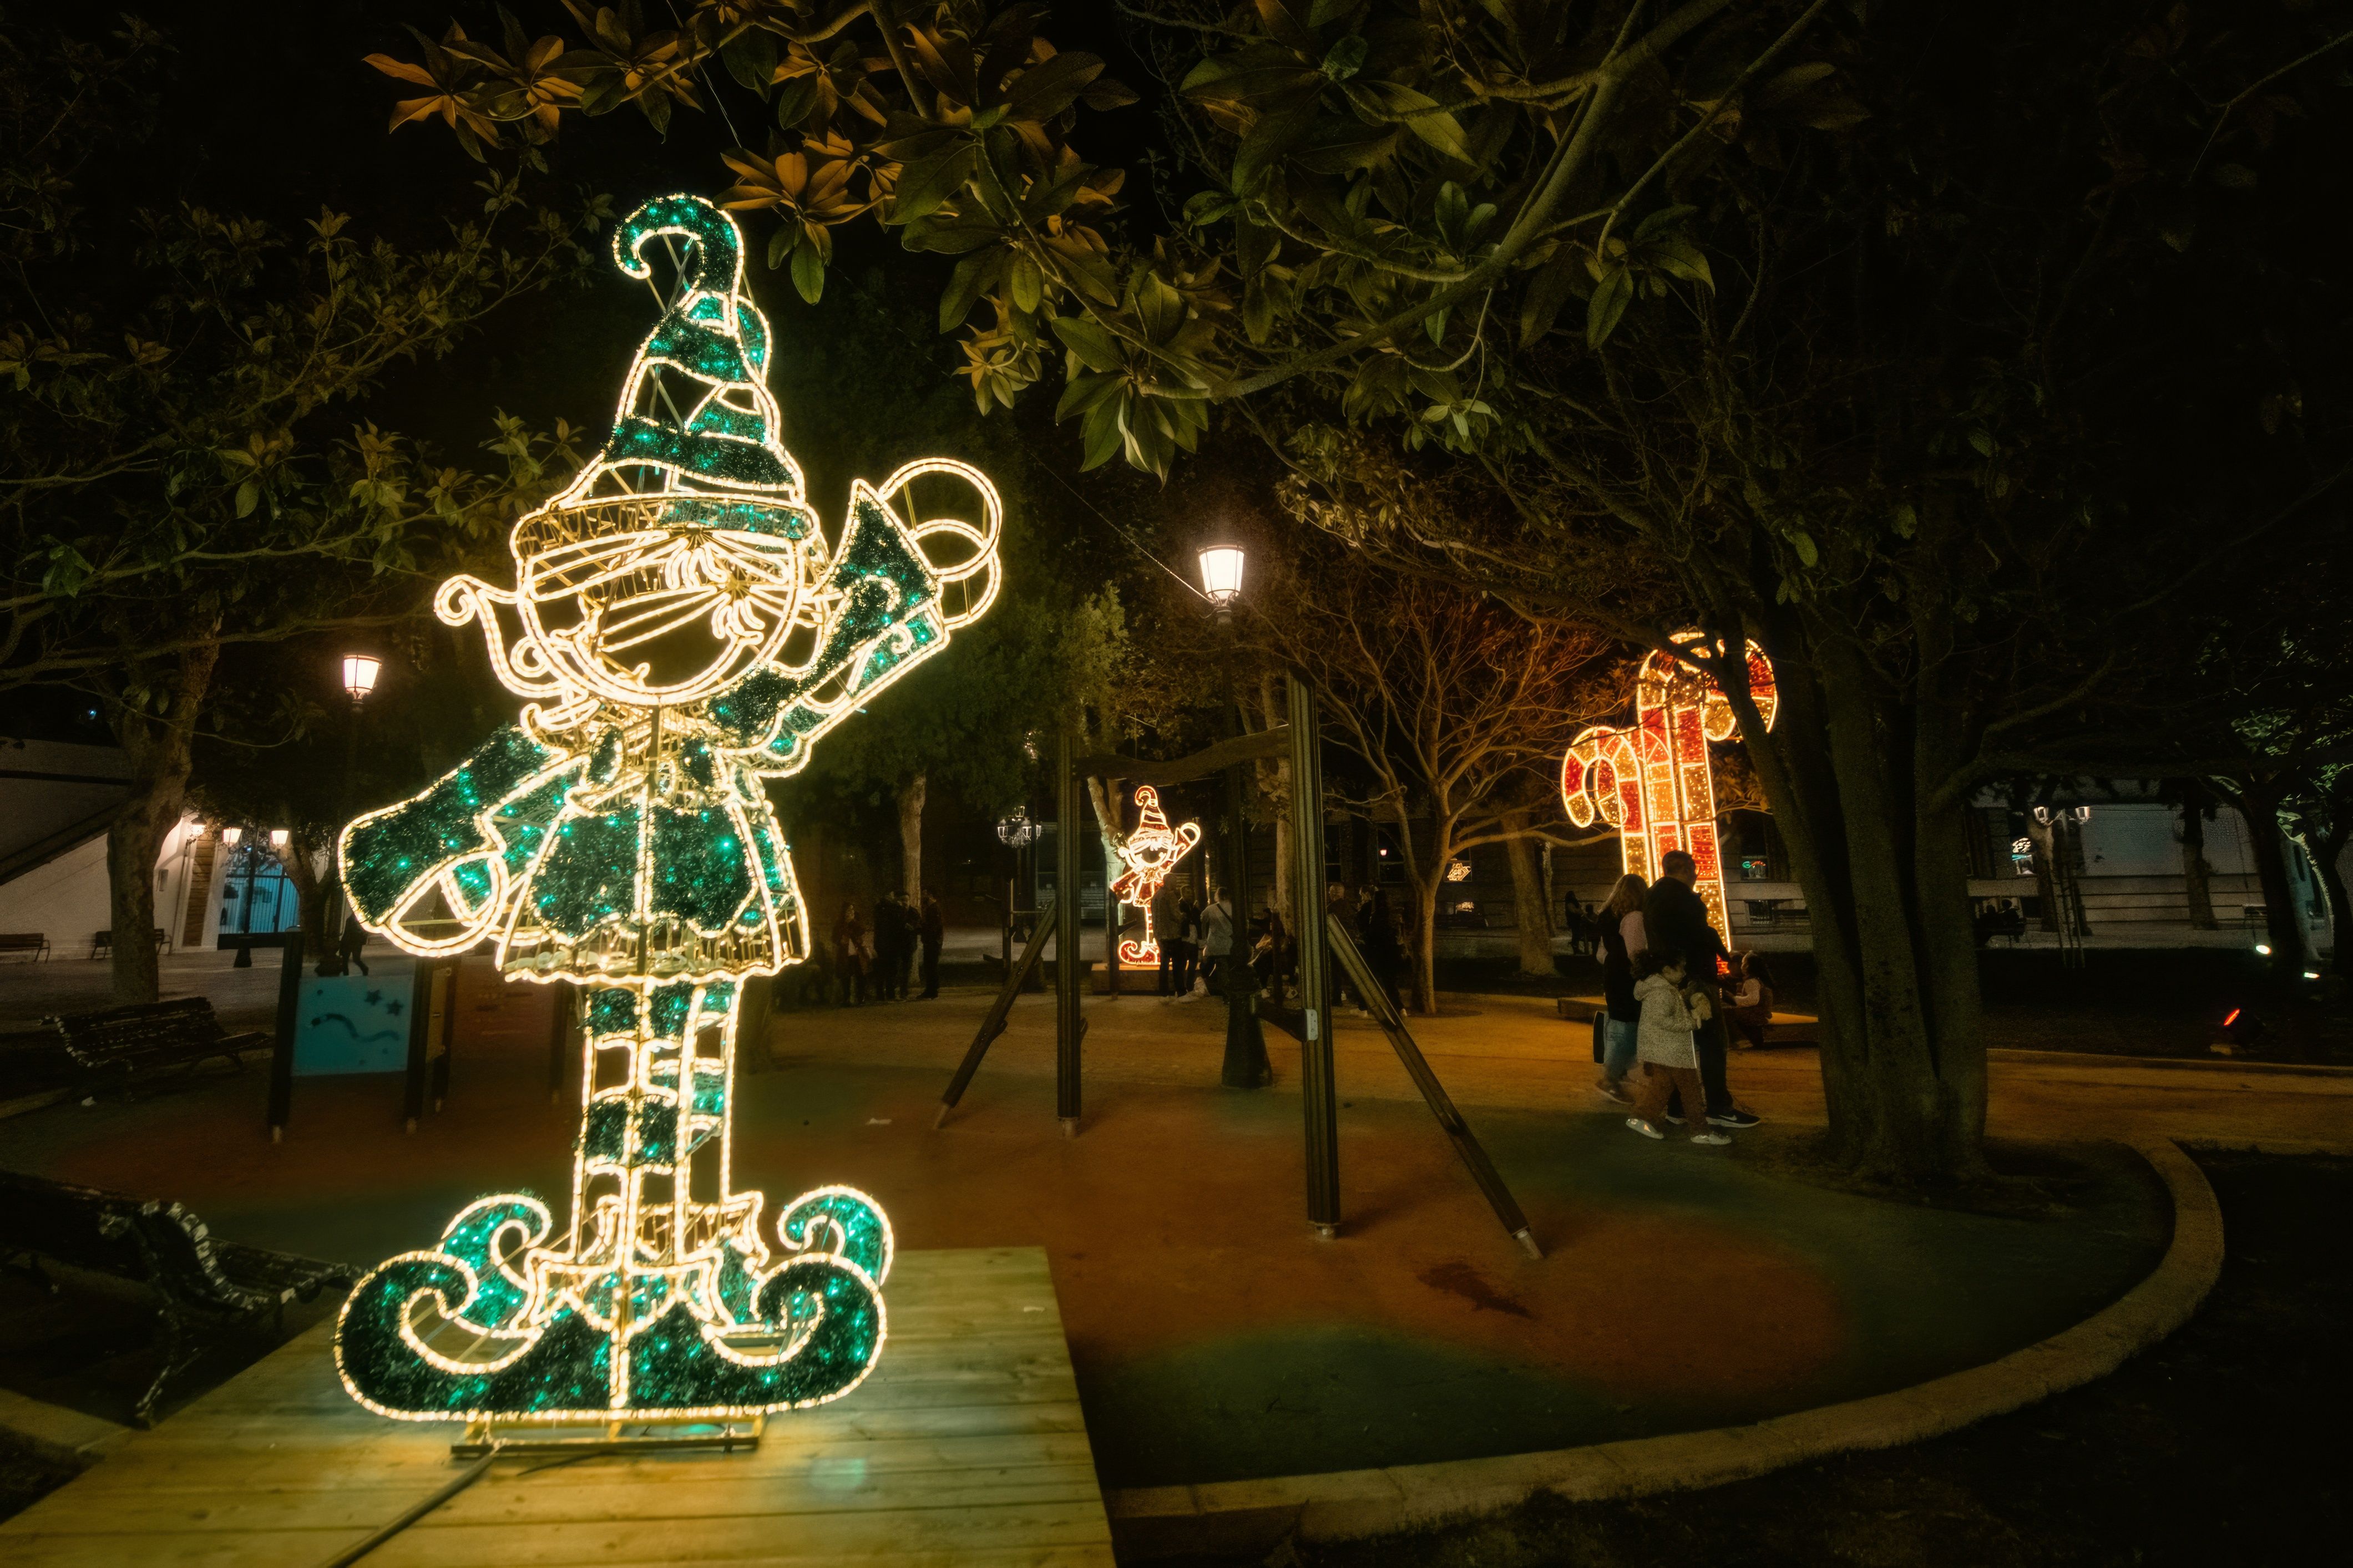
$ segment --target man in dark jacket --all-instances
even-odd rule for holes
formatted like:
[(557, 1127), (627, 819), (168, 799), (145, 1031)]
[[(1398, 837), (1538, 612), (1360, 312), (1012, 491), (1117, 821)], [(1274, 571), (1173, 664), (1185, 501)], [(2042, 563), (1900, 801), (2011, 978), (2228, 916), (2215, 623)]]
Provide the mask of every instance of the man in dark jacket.
[(935, 999), (938, 994), (940, 957), (944, 935), (944, 911), (934, 894), (927, 888), (923, 894), (919, 928), (921, 944), (923, 989), (921, 994), (921, 999)]
[[(1649, 888), (1643, 922), (1648, 946), (1654, 952), (1681, 952), (1693, 986), (1704, 988), (1714, 1004), (1710, 1016), (1694, 1034), (1698, 1068), (1706, 1097), (1705, 1118), (1710, 1125), (1735, 1130), (1756, 1126), (1762, 1119), (1736, 1107), (1729, 1091), (1726, 1075), (1727, 1048), (1723, 1020), (1723, 1003), (1717, 984), (1718, 961), (1730, 957), (1724, 941), (1710, 922), (1705, 903), (1696, 892), (1697, 870), (1692, 855), (1676, 849), (1662, 857), (1660, 878)], [(1670, 1102), (1670, 1116), (1691, 1114)]]

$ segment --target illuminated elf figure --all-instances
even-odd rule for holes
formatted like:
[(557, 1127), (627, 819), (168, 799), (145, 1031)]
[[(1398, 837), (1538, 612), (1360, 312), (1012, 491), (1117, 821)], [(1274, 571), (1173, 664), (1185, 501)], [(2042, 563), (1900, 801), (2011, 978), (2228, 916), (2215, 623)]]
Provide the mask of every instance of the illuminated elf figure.
[(1138, 787), (1134, 797), (1139, 808), (1139, 825), (1116, 849), (1125, 869), (1110, 887), (1113, 897), (1142, 910), (1144, 932), (1141, 942), (1122, 939), (1117, 952), (1122, 964), (1142, 967), (1157, 964), (1160, 953), (1154, 932), (1151, 904), (1177, 861), (1193, 849), (1202, 837), (1199, 824), (1190, 821), (1173, 830), (1161, 808), (1156, 790), (1149, 785)]
[[(881, 1209), (849, 1188), (819, 1188), (764, 1222), (762, 1193), (732, 1188), (730, 1094), (742, 982), (802, 960), (810, 927), (761, 779), (798, 772), (818, 738), (985, 611), (997, 586), (998, 498), (976, 469), (943, 459), (910, 465), (878, 488), (858, 480), (838, 542), (810, 508), (765, 381), (771, 331), (744, 289), (741, 237), (733, 220), (700, 197), (671, 195), (644, 205), (615, 234), (615, 260), (627, 276), (650, 281), (656, 247), (678, 268), (675, 290), (637, 356), (609, 442), (567, 490), (512, 529), (513, 590), (459, 576), (442, 585), (435, 607), (448, 625), (480, 622), (499, 679), (530, 704), (465, 763), (415, 799), (353, 821), (339, 845), (344, 878), (362, 923), (419, 956), (463, 952), (488, 940), (509, 979), (576, 982), (585, 989), (584, 1105), (566, 1223), (528, 1194), (485, 1197), (459, 1213), (435, 1247), (389, 1259), (353, 1290), (337, 1328), (337, 1365), (356, 1399), (396, 1418), (545, 1422), (727, 1418), (818, 1404), (854, 1388), (881, 1352), (892, 1235)], [(911, 491), (926, 476), (953, 484), (981, 521), (917, 520)]]
[[(1697, 889), (1719, 933), (1728, 931), (1715, 820), (1716, 809), (1707, 742), (1731, 739), (1737, 726), (1730, 705), (1712, 679), (1654, 649), (1641, 662), (1635, 683), (1635, 723), (1630, 729), (1590, 728), (1575, 738), (1564, 759), (1561, 786), (1567, 815), (1578, 828), (1599, 820), (1620, 830), (1624, 871), (1654, 880), (1664, 854), (1679, 848), (1692, 854), (1698, 871)], [(1746, 648), (1749, 690), (1768, 729), (1777, 710), (1777, 694), (1769, 661), (1752, 640)], [(1687, 629), (1671, 639), (1679, 645), (1702, 641), (1702, 633)]]

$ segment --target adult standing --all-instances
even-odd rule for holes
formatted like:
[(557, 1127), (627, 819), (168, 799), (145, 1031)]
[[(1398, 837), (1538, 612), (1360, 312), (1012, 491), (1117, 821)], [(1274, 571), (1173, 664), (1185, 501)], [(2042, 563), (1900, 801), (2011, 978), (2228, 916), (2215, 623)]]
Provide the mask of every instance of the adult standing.
[(865, 974), (871, 952), (871, 936), (853, 902), (846, 902), (834, 928), (833, 940), (837, 973), (839, 978), (841, 1005), (865, 1001)]
[(1598, 937), (1603, 959), (1605, 1007), (1603, 1071), (1595, 1088), (1606, 1098), (1622, 1105), (1632, 1103), (1623, 1081), (1637, 1058), (1641, 1005), (1636, 994), (1635, 963), (1648, 947), (1643, 911), (1649, 889), (1641, 876), (1630, 873), (1620, 877), (1597, 919)]
[(922, 999), (935, 999), (938, 994), (940, 961), (944, 934), (944, 911), (935, 895), (927, 889), (923, 897), (919, 932), (921, 941), (923, 989), (921, 994)]
[(905, 932), (902, 897), (895, 889), (881, 896), (874, 911), (871, 934), (875, 994), (879, 1000), (891, 1000), (904, 994), (899, 982), (902, 972), (901, 959)]
[[(1687, 986), (1704, 994), (1712, 1004), (1708, 1016), (1694, 1033), (1698, 1068), (1707, 1102), (1703, 1110), (1707, 1123), (1739, 1130), (1757, 1125), (1762, 1119), (1735, 1106), (1726, 1078), (1727, 1049), (1717, 977), (1719, 961), (1728, 961), (1728, 949), (1710, 921), (1705, 904), (1696, 891), (1697, 873), (1694, 858), (1686, 851), (1672, 849), (1661, 858), (1662, 878), (1648, 889), (1643, 914), (1648, 944), (1655, 952), (1682, 954), (1688, 966)], [(1692, 1116), (1694, 1108), (1684, 1107), (1682, 1114)]]
[(1233, 912), (1225, 889), (1216, 889), (1200, 919), (1203, 986), (1213, 992), (1221, 989), (1229, 980), (1228, 966), (1231, 963), (1234, 936)]
[(902, 897), (896, 910), (902, 929), (899, 954), (900, 968), (897, 978), (897, 994), (902, 1001), (911, 995), (923, 928), (923, 914), (917, 900), (912, 897)]
[[(1361, 913), (1364, 923), (1363, 946), (1368, 964), (1388, 996), (1392, 1009), (1402, 1008), (1396, 976), (1402, 956), (1398, 925), (1385, 889), (1376, 889)], [(1434, 996), (1429, 1000), (1433, 1010), (1437, 1003)]]
[(1182, 969), (1183, 921), (1182, 900), (1177, 890), (1164, 882), (1150, 900), (1151, 923), (1158, 949), (1157, 994), (1165, 997), (1181, 992), (1182, 984), (1177, 983)]

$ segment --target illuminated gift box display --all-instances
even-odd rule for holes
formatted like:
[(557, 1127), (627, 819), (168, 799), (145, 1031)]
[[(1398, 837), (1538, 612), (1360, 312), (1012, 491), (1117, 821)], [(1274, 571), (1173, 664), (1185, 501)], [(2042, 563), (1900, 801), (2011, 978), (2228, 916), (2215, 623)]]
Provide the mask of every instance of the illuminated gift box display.
[[(1599, 821), (1620, 830), (1623, 869), (1651, 882), (1665, 853), (1680, 848), (1693, 855), (1698, 873), (1697, 889), (1719, 934), (1728, 933), (1708, 742), (1730, 740), (1737, 727), (1730, 704), (1712, 679), (1654, 649), (1640, 664), (1635, 683), (1635, 722), (1631, 728), (1591, 727), (1575, 738), (1564, 758), (1561, 787), (1567, 816), (1580, 829)], [(1753, 640), (1746, 647), (1748, 688), (1768, 729), (1777, 710), (1777, 694), (1770, 665)], [(1686, 629), (1671, 639), (1679, 645), (1701, 642), (1702, 633)]]
[[(458, 1214), (435, 1247), (386, 1260), (353, 1289), (336, 1330), (336, 1363), (355, 1399), (390, 1417), (496, 1423), (721, 1419), (757, 1415), (838, 1398), (865, 1378), (882, 1349), (892, 1232), (873, 1201), (846, 1187), (820, 1187), (766, 1215), (763, 1194), (732, 1186), (730, 1100), (743, 983), (805, 958), (810, 926), (762, 779), (798, 772), (819, 737), (987, 610), (998, 584), (999, 500), (979, 471), (944, 459), (912, 464), (878, 487), (857, 481), (837, 541), (809, 506), (766, 382), (772, 333), (744, 287), (741, 237), (733, 219), (700, 197), (651, 200), (615, 233), (614, 258), (626, 276), (650, 280), (657, 255), (676, 265), (675, 289), (633, 364), (609, 441), (573, 485), (512, 531), (512, 590), (461, 576), (442, 585), (435, 607), (448, 625), (480, 624), (498, 678), (529, 704), (464, 763), (415, 798), (352, 822), (339, 845), (343, 878), (362, 923), (420, 957), (459, 953), (489, 942), (509, 980), (576, 982), (583, 989), (584, 1101), (565, 1220), (529, 1195), (486, 1196)], [(963, 517), (919, 516), (917, 484), (955, 489)]]
[(1172, 829), (1161, 807), (1156, 789), (1149, 785), (1138, 787), (1134, 796), (1139, 808), (1139, 825), (1118, 847), (1117, 855), (1125, 868), (1111, 888), (1112, 897), (1142, 910), (1144, 931), (1141, 941), (1122, 939), (1117, 955), (1122, 964), (1147, 967), (1158, 963), (1159, 951), (1153, 925), (1152, 903), (1176, 863), (1199, 842), (1202, 828), (1194, 821)]

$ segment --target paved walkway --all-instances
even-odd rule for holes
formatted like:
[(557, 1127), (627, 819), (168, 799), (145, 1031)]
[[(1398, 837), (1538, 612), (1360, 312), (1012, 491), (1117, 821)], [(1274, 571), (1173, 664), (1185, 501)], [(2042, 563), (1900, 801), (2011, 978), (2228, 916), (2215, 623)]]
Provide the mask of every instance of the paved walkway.
[[(1103, 1483), (1124, 1488), (1474, 1457), (1721, 1425), (1887, 1390), (1985, 1361), (2077, 1321), (2141, 1277), (2166, 1240), (2162, 1211), (2145, 1170), (2112, 1145), (2036, 1158), (2050, 1213), (2012, 1219), (1880, 1202), (1788, 1180), (1776, 1161), (1821, 1113), (1814, 1054), (1787, 1049), (1736, 1057), (1735, 1086), (1772, 1121), (1728, 1151), (1639, 1141), (1591, 1091), (1584, 1034), (1539, 1000), (1463, 996), (1412, 1027), (1525, 1206), (1548, 1257), (1530, 1263), (1503, 1236), (1369, 1021), (1339, 1025), (1345, 1235), (1318, 1243), (1304, 1224), (1295, 1046), (1271, 1033), (1276, 1089), (1245, 1094), (1214, 1088), (1224, 1024), (1218, 1005), (1090, 997), (1086, 1118), (1075, 1141), (1054, 1125), (1050, 999), (1027, 996), (948, 1127), (931, 1130), (939, 1094), (989, 997), (972, 987), (934, 1001), (778, 1015), (766, 1066), (747, 1058), (739, 1091), (734, 1180), (778, 1194), (843, 1180), (881, 1196), (908, 1247), (1039, 1246), (1049, 1254)], [(404, 1136), (396, 1079), (301, 1079), (287, 1142), (268, 1142), (258, 1070), (133, 1104), (60, 1105), (6, 1122), (6, 1164), (186, 1202), (229, 1238), (365, 1261), (427, 1242), (469, 1198), (500, 1188), (563, 1193), (576, 1111), (548, 1101), (543, 1050), (460, 1046), (448, 1110)], [(2232, 1142), (2341, 1139), (2353, 1077), (2008, 1059), (1995, 1063), (1995, 1135), (2031, 1142), (2147, 1131)], [(0, 1384), (21, 1382), (42, 1346), (0, 1352)]]

